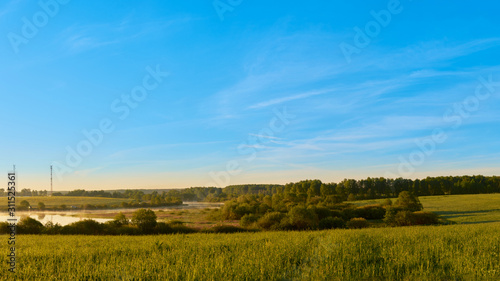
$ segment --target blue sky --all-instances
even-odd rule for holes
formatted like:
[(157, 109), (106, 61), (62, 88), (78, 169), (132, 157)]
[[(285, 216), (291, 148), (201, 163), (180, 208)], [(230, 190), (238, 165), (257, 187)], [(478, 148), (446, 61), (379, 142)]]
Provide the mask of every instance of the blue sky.
[(19, 184), (24, 188), (49, 189), (49, 165), (55, 165), (54, 190), (74, 189), (165, 188), (253, 183), (282, 183), (314, 178), (329, 182), (346, 178), (387, 177), (417, 177), (472, 174), (498, 175), (500, 151), (500, 57), (499, 4), (495, 1), (455, 1), (452, 6), (446, 2), (401, 0), (379, 1), (142, 1), (43, 1), (3, 1), (0, 5), (0, 91), (3, 105), (0, 114), (0, 164), (6, 172), (15, 163), (20, 174)]

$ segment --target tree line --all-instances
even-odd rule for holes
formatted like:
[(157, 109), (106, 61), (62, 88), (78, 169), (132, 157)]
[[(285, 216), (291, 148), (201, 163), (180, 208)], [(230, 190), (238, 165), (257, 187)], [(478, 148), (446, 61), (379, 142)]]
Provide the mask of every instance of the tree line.
[(402, 191), (407, 191), (417, 196), (447, 195), (458, 194), (500, 193), (500, 177), (496, 176), (488, 176), (476, 175), (474, 176), (454, 176), (428, 177), (424, 179), (405, 179), (403, 178), (391, 179), (381, 177), (377, 178), (369, 178), (360, 180), (346, 179), (340, 182), (324, 183), (319, 180), (305, 180), (293, 183), (289, 183), (284, 185), (266, 184), (240, 185), (233, 185), (223, 188), (220, 193), (212, 195), (215, 201), (219, 198), (232, 199), (244, 194), (263, 195), (286, 194), (293, 193), (300, 197), (328, 196), (337, 195), (343, 200), (349, 201), (370, 199), (393, 198), (397, 197)]
[[(345, 179), (340, 182), (324, 183), (319, 180), (305, 180), (293, 183), (288, 183), (284, 185), (276, 184), (257, 184), (231, 185), (223, 188), (215, 187), (192, 187), (184, 189), (176, 189), (166, 190), (161, 192), (155, 191), (148, 193), (142, 190), (106, 191), (87, 191), (83, 189), (77, 189), (64, 194), (57, 192), (52, 196), (74, 196), (120, 198), (128, 198), (140, 201), (162, 200), (159, 198), (174, 197), (184, 201), (194, 201), (223, 202), (246, 194), (261, 195), (273, 195), (279, 193), (294, 193), (298, 196), (321, 196), (338, 195), (344, 200), (351, 201), (358, 200), (388, 198), (396, 198), (401, 191), (407, 191), (418, 196), (494, 193), (500, 192), (500, 177), (476, 175), (474, 176), (454, 176), (428, 177), (424, 179), (406, 179), (402, 178), (390, 179), (381, 177), (358, 180), (352, 179)], [(40, 191), (24, 189), (17, 195), (24, 196), (46, 196), (48, 191)], [(0, 196), (6, 196), (5, 190), (0, 188)]]

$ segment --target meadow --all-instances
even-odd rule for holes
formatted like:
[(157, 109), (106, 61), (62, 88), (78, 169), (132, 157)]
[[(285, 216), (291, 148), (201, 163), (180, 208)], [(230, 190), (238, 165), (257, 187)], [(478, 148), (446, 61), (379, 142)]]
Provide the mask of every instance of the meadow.
[[(180, 235), (104, 237), (94, 236), (18, 236), (17, 271), (14, 279), (5, 266), (0, 275), (2, 280), (498, 280), (500, 273), (500, 223), (461, 225), (318, 231), (314, 232), (273, 232), (226, 234), (202, 234)], [(1, 236), (0, 240), (7, 241), (7, 236)]]
[[(451, 221), (458, 223), (471, 224), (495, 222), (500, 222), (500, 194), (497, 193), (493, 194), (483, 194), (461, 195), (426, 196), (422, 197), (418, 197), (423, 206), (425, 211), (433, 212)], [(382, 203), (385, 199), (378, 199), (376, 200), (368, 200), (348, 202), (362, 206), (363, 205)]]
[[(143, 236), (75, 236), (17, 235), (17, 272), (14, 276), (8, 272), (6, 263), (0, 273), (0, 280), (500, 280), (500, 217), (498, 211), (500, 194), (423, 197), (419, 198), (427, 209), (438, 212), (459, 223), (454, 225), (319, 231), (242, 233), (232, 234), (198, 234)], [(360, 205), (374, 203), (370, 200), (356, 202)], [(5, 252), (7, 244), (7, 236), (2, 235), (0, 241), (5, 241)], [(2, 259), (6, 261), (7, 257), (3, 255)]]
[[(25, 197), (19, 196), (15, 198), (17, 207), (21, 201), (25, 200), (29, 202), (31, 206), (36, 207), (39, 202), (45, 203), (46, 208), (54, 208), (62, 206), (60, 205), (65, 205), (69, 208), (72, 206), (77, 206), (79, 207), (86, 204), (99, 205), (119, 205), (123, 202), (132, 202), (134, 199), (122, 198), (113, 198), (91, 197), (81, 197), (59, 196), (49, 197), (51, 196), (43, 196)], [(6, 200), (0, 200), (0, 209), (7, 209), (7, 201), (6, 197), (3, 198)]]

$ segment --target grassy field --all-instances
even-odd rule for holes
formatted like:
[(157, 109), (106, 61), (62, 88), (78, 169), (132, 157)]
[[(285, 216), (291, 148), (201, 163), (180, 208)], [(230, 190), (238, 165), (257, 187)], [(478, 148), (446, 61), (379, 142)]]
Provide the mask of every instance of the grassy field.
[[(419, 197), (425, 211), (429, 211), (434, 212), (445, 218), (458, 223), (471, 224), (495, 222), (500, 222), (500, 194), (478, 194), (476, 195), (456, 195), (434, 196)], [(378, 203), (382, 203), (383, 199), (376, 200), (367, 200), (350, 202), (360, 205), (364, 205)]]
[[(196, 234), (182, 235), (101, 237), (97, 236), (40, 236), (18, 235), (17, 240), (17, 272), (14, 277), (7, 271), (6, 254), (1, 258), (4, 269), (0, 270), (0, 280), (500, 280), (500, 194), (462, 195), (425, 197), (420, 198), (426, 210), (433, 211), (459, 224), (455, 225), (390, 228), (376, 228), (357, 230), (336, 230), (309, 232), (271, 232), (228, 234)], [(168, 216), (195, 216), (196, 212), (180, 211), (165, 212), (165, 220)], [(7, 253), (7, 236), (3, 235), (0, 240), (4, 242), (2, 251)], [(360, 205), (376, 203), (380, 200), (356, 201)]]
[[(16, 199), (16, 205), (18, 205), (21, 201), (25, 200), (29, 202), (31, 206), (37, 207), (38, 202), (43, 202), (46, 206), (46, 208), (53, 208), (64, 204), (69, 207), (72, 206), (80, 206), (86, 204), (90, 204), (94, 205), (99, 204), (114, 205), (118, 205), (122, 202), (131, 202), (133, 199), (115, 198), (86, 197), (76, 197), (56, 196), (52, 197), (46, 196), (26, 197), (22, 197), (18, 196)], [(6, 200), (0, 200), (0, 208), (3, 209), (7, 208), (7, 199), (3, 198)]]
[[(308, 232), (275, 232), (228, 234), (204, 234), (132, 237), (60, 236), (18, 236), (18, 271), (15, 276), (11, 276), (4, 261), (0, 276), (2, 280), (500, 280), (500, 223), (487, 224), (344, 230)], [(0, 236), (0, 241), (7, 241), (7, 236)], [(1, 258), (6, 261), (6, 254)]]

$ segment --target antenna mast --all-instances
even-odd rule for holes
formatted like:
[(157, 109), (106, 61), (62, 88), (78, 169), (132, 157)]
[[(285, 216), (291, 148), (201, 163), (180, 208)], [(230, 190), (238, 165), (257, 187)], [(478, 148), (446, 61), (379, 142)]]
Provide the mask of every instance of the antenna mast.
[(51, 187), (50, 196), (52, 196), (53, 192), (53, 181), (52, 172), (53, 168), (52, 170), (52, 164), (50, 167), (51, 175), (51, 179), (50, 177), (51, 183)]

